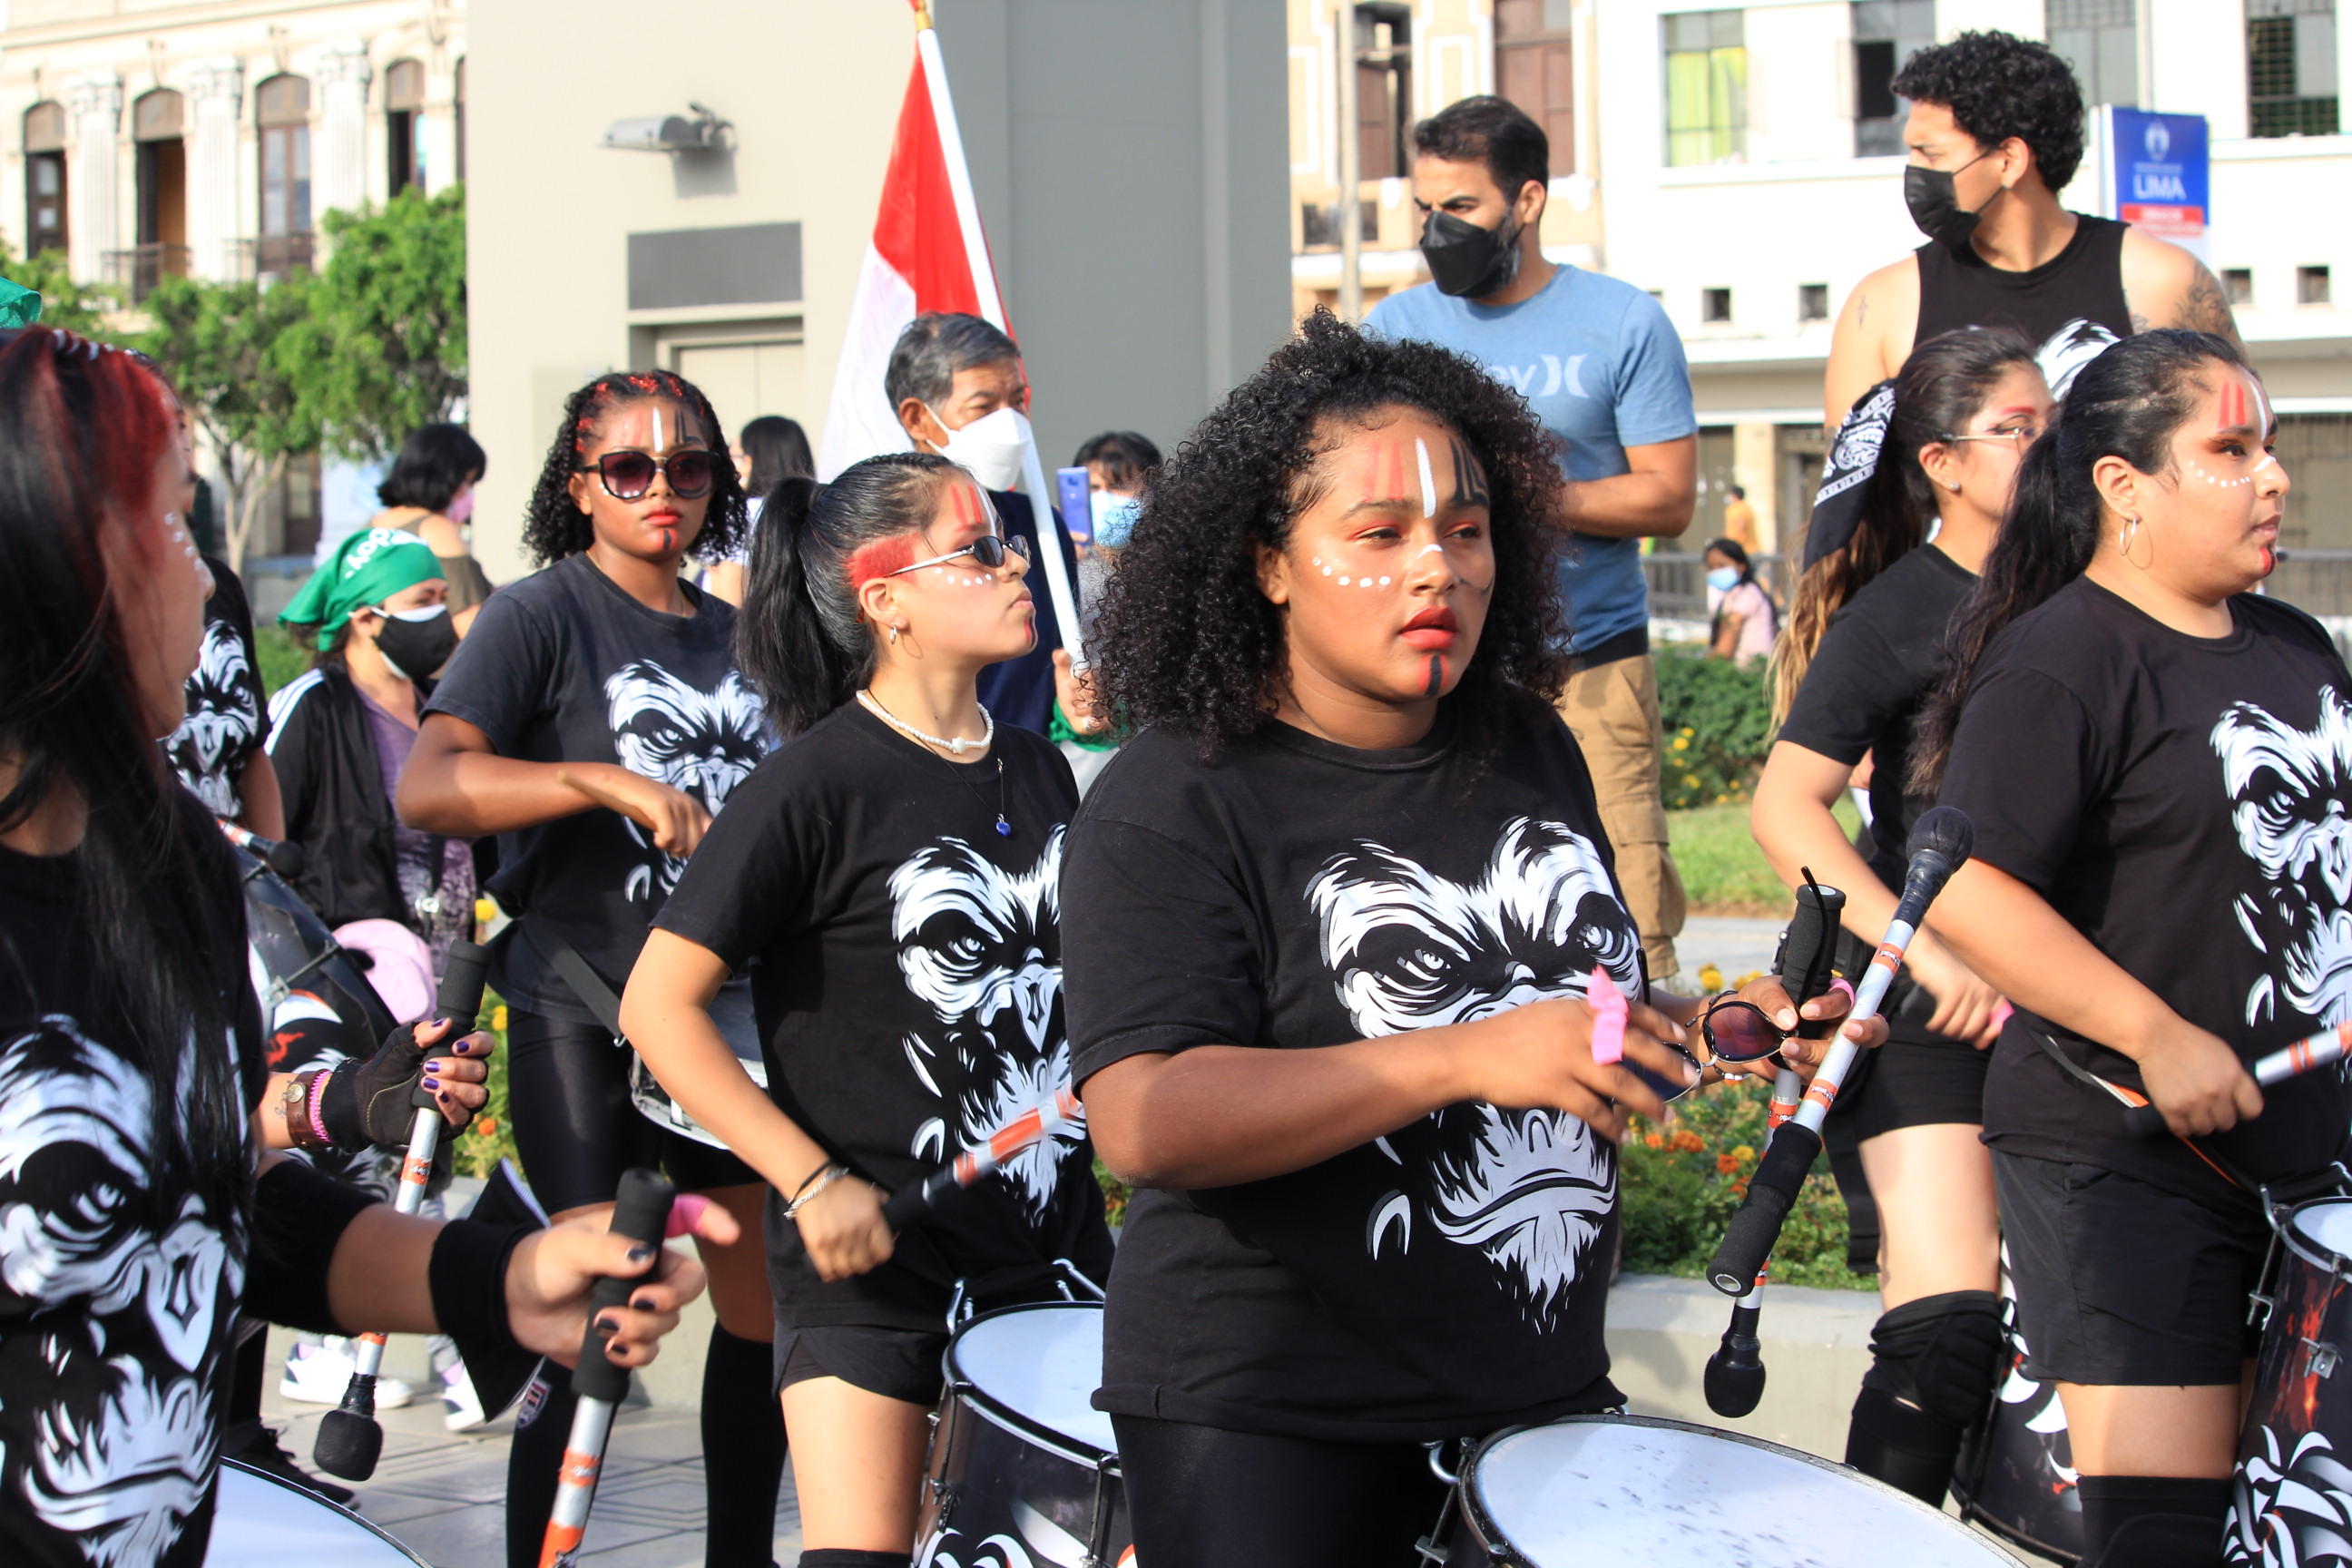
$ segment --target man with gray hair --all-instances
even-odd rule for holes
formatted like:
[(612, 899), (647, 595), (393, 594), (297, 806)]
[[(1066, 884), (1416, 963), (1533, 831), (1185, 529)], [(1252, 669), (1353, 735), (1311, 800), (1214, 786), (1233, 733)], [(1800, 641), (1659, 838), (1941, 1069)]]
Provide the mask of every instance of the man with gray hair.
[[(1018, 348), (1005, 333), (981, 318), (962, 313), (926, 312), (908, 324), (895, 345), (886, 374), (884, 390), (915, 449), (944, 456), (970, 470), (992, 497), (1008, 542), (1016, 542), (1031, 563), (1038, 563), (1038, 532), (1030, 499), (1012, 491), (1031, 433), (1024, 412), (1029, 395)], [(1034, 592), (1036, 644), (1027, 655), (987, 668), (979, 679), (979, 699), (998, 721), (1047, 733), (1057, 697), (1054, 653), (1062, 642), (1050, 593)], [(1058, 527), (1054, 536), (1076, 583), (1076, 557)]]

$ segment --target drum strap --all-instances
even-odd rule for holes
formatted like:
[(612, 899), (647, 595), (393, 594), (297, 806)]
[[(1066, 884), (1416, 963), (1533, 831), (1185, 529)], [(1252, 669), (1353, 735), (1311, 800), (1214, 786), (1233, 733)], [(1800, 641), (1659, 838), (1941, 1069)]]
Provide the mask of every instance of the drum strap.
[(567, 940), (558, 938), (548, 954), (552, 967), (598, 1020), (612, 1034), (616, 1044), (625, 1042), (626, 1037), (620, 1020), (620, 999)]
[[(2152, 1104), (2147, 1095), (2105, 1079), (2074, 1062), (2047, 1034), (2035, 1028), (2027, 1030), (2038, 1044), (2068, 1075), (2086, 1086), (2103, 1092), (2123, 1106), (2135, 1108)], [(2192, 1138), (2179, 1138), (2179, 1142), (2225, 1182), (2242, 1190), (2252, 1191), (2256, 1184), (2242, 1178), (2223, 1161)]]

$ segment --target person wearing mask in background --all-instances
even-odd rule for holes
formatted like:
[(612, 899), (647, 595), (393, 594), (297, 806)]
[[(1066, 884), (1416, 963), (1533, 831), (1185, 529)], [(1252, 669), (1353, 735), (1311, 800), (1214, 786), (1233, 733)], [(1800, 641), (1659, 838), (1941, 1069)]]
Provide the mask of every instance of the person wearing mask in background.
[(763, 514), (766, 498), (782, 478), (814, 476), (814, 461), (804, 430), (796, 421), (781, 416), (761, 416), (741, 426), (733, 456), (739, 470), (747, 476), (743, 481), (747, 505), (747, 524), (741, 543), (723, 558), (714, 559), (703, 573), (702, 586), (706, 592), (731, 605), (741, 605), (751, 546)]
[(1916, 251), (1867, 275), (1848, 297), (1835, 326), (1826, 372), (1824, 426), (1832, 432), (1867, 389), (1897, 373), (1916, 342), (1972, 324), (2013, 330), (2032, 344), (2051, 393), (2063, 400), (2073, 374), (2116, 340), (2153, 327), (2182, 327), (2237, 339), (2231, 313), (2214, 275), (2186, 250), (2112, 219), (2066, 211), (2055, 195), (2074, 178), (2084, 151), (2084, 107), (2079, 86), (2064, 59), (2044, 44), (1997, 31), (1970, 31), (1914, 54), (1890, 84), (1908, 104), (1904, 198), (1915, 223), (1928, 238)]
[[(1137, 432), (1114, 430), (1098, 436), (1081, 445), (1071, 464), (1089, 470), (1091, 543), (1080, 549), (1076, 581), (1083, 639), (1092, 641), (1095, 620), (1094, 611), (1139, 513), (1143, 478), (1161, 463), (1157, 446)], [(1054, 652), (1058, 698), (1049, 735), (1069, 761), (1082, 796), (1117, 748), (1105, 721), (1091, 710), (1090, 691), (1075, 679), (1067, 650)]]
[(1747, 551), (1736, 541), (1727, 536), (1709, 542), (1704, 555), (1707, 599), (1711, 618), (1708, 658), (1739, 660), (1769, 656), (1777, 632), (1777, 611), (1770, 595), (1759, 583)]
[(1727, 499), (1724, 507), (1723, 526), (1724, 535), (1752, 554), (1759, 549), (1755, 507), (1747, 500), (1744, 487), (1734, 483), (1727, 488)]
[(233, 821), (267, 838), (284, 839), (286, 832), (279, 786), (267, 747), (270, 728), (249, 605), (238, 579), (223, 560), (208, 554), (202, 556), (215, 585), (205, 604), (205, 623), (197, 667), (186, 683), (186, 717), (163, 746), (183, 784), (217, 817)]
[[(1008, 539), (1021, 539), (1038, 575), (1035, 594), (1037, 641), (1027, 654), (990, 667), (980, 675), (979, 698), (998, 721), (1041, 733), (1049, 732), (1058, 693), (1069, 683), (1066, 674), (1057, 683), (1055, 654), (1064, 644), (1052, 593), (1046, 592), (1031, 499), (1009, 489), (1022, 473), (1022, 454), (1033, 437), (1025, 414), (1029, 393), (1018, 348), (1003, 331), (974, 315), (928, 311), (908, 323), (894, 348), (885, 376), (885, 391), (915, 449), (944, 456), (969, 470), (989, 493)], [(1075, 585), (1077, 579), (1076, 550), (1057, 525), (1050, 527)]]
[(1539, 243), (1550, 163), (1546, 132), (1504, 99), (1475, 96), (1415, 126), (1414, 201), (1426, 218), (1422, 246), (1433, 282), (1391, 295), (1371, 310), (1365, 326), (1381, 336), (1426, 341), (1470, 356), (1518, 391), (1559, 443), (1564, 483), (1550, 523), (1563, 533), (1559, 573), (1572, 670), (1558, 706), (1587, 760), (1626, 903), (1636, 922), (1653, 980), (1678, 973), (1674, 941), (1685, 921), (1685, 893), (1671, 855), (1659, 781), (1663, 743), (1640, 540), (1679, 537), (1690, 525), (1696, 503), (1696, 422), (1684, 352), (1661, 306), (1643, 291), (1617, 279), (1545, 258)]
[(421, 537), (438, 560), (447, 585), (447, 603), (457, 635), (462, 638), (493, 587), (470, 552), (470, 520), (475, 503), (474, 489), (487, 469), (486, 453), (462, 426), (438, 422), (420, 427), (407, 438), (377, 492), (386, 510), (371, 520), (370, 528), (399, 529)]

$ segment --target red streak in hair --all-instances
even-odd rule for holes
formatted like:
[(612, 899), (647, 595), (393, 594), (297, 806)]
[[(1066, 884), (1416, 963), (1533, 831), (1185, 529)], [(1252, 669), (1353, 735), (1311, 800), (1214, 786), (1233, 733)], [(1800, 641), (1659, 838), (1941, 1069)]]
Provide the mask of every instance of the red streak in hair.
[(846, 575), (853, 591), (861, 588), (866, 582), (891, 574), (911, 564), (915, 558), (913, 534), (904, 534), (871, 542), (861, 546), (849, 556), (845, 568)]

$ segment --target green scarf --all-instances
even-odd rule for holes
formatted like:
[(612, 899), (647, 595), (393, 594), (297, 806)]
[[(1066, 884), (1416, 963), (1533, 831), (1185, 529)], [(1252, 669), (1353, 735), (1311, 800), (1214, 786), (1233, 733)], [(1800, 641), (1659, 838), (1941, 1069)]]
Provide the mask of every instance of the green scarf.
[(30, 327), (38, 321), (43, 304), (42, 295), (36, 291), (0, 277), (0, 329)]
[(317, 648), (329, 651), (356, 608), (381, 605), (386, 597), (415, 584), (442, 578), (445, 573), (431, 550), (419, 536), (398, 530), (368, 527), (347, 537), (329, 561), (315, 571), (278, 618), (282, 626), (318, 626)]

